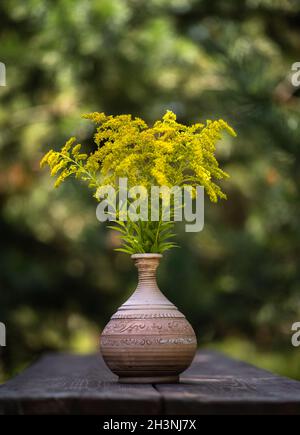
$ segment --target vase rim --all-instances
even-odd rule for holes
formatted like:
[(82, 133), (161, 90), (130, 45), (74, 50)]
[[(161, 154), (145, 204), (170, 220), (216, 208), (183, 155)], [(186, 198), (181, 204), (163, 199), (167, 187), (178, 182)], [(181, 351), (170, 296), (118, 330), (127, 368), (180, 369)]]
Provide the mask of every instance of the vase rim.
[(154, 253), (138, 253), (136, 254), (131, 255), (132, 260), (133, 259), (148, 258), (162, 258), (163, 256), (162, 254)]

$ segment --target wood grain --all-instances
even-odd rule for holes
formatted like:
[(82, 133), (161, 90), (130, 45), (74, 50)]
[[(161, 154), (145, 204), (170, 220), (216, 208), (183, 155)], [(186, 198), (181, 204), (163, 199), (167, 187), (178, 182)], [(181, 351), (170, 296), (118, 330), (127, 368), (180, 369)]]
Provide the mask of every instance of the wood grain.
[(106, 367), (101, 357), (96, 355), (84, 356), (60, 354), (49, 355), (44, 357), (20, 375), (0, 387), (0, 414), (71, 414), (136, 415), (151, 414), (182, 415), (223, 414), (300, 414), (300, 382), (281, 377), (247, 364), (210, 351), (199, 351), (191, 367), (182, 375), (180, 384), (135, 385), (117, 383), (117, 378)]
[(167, 414), (193, 414), (197, 415), (206, 414), (300, 414), (300, 382), (281, 377), (247, 364), (210, 351), (211, 352), (198, 352), (193, 364), (181, 377), (181, 384), (176, 386), (168, 385), (156, 385), (163, 398), (163, 412)]
[(0, 414), (97, 414), (101, 415), (120, 414), (141, 414), (145, 413), (156, 414), (160, 412), (160, 395), (152, 385), (122, 385), (117, 382), (117, 377), (110, 372), (99, 355), (85, 356), (59, 354), (46, 356), (23, 373), (0, 387)]

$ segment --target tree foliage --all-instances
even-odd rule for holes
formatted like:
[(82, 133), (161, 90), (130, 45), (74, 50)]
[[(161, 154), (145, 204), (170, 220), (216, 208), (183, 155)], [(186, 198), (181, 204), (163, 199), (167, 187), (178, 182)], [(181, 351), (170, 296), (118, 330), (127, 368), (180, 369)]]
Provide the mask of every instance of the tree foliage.
[(6, 64), (8, 86), (0, 88), (0, 153), (0, 227), (1, 241), (0, 264), (0, 321), (6, 322), (9, 346), (2, 352), (4, 373), (20, 367), (44, 349), (88, 348), (87, 339), (104, 325), (111, 313), (130, 294), (135, 280), (130, 262), (112, 250), (118, 243), (113, 231), (106, 234), (94, 217), (94, 204), (87, 193), (79, 191), (71, 184), (54, 193), (48, 177), (39, 171), (38, 162), (51, 145), (56, 149), (73, 133), (92, 150), (92, 130), (84, 121), (78, 122), (81, 112), (102, 111), (113, 114), (131, 113), (151, 123), (169, 109), (177, 113), (179, 122), (186, 123), (222, 117), (240, 133), (237, 141), (224, 139), (216, 156), (230, 176), (227, 203), (212, 207), (206, 203), (205, 230), (197, 235), (181, 233), (178, 240), (184, 248), (175, 250), (161, 263), (160, 286), (188, 317), (198, 332), (200, 343), (209, 343), (237, 336), (256, 344), (260, 348), (288, 356), (280, 370), (300, 377), (300, 366), (291, 368), (287, 362), (291, 360), (290, 327), (300, 316), (299, 292), (300, 288), (299, 249), (300, 113), (299, 90), (290, 84), (291, 65), (299, 59), (299, 28), (300, 6), (294, 0), (146, 0), (59, 0), (55, 2), (34, 0), (2, 0), (0, 6), (1, 28), (0, 61)]

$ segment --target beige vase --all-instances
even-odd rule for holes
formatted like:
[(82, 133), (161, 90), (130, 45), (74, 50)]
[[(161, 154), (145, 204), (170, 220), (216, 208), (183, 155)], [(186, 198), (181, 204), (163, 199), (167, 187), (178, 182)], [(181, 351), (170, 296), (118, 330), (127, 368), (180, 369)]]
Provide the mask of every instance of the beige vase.
[(170, 383), (179, 381), (179, 374), (189, 367), (192, 361), (197, 347), (196, 337), (193, 329), (185, 317), (160, 291), (156, 282), (156, 270), (162, 255), (158, 254), (136, 254), (132, 256), (138, 269), (139, 280), (137, 288), (133, 294), (118, 310), (104, 329), (101, 338), (101, 351), (104, 359), (111, 371), (119, 376), (119, 381), (125, 383)]

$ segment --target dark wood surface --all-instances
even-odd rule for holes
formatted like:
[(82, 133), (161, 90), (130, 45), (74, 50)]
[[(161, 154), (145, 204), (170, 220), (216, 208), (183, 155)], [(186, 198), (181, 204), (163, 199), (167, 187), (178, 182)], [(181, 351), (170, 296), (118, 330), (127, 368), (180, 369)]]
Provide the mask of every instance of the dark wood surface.
[(107, 368), (99, 355), (84, 356), (60, 354), (47, 355), (23, 373), (0, 387), (0, 414), (98, 414), (111, 415), (144, 414), (188, 415), (195, 414), (257, 414), (300, 414), (300, 382), (280, 377), (250, 365), (210, 351), (199, 351), (191, 367), (182, 375), (180, 384), (141, 385), (125, 384), (118, 384), (117, 379)]

